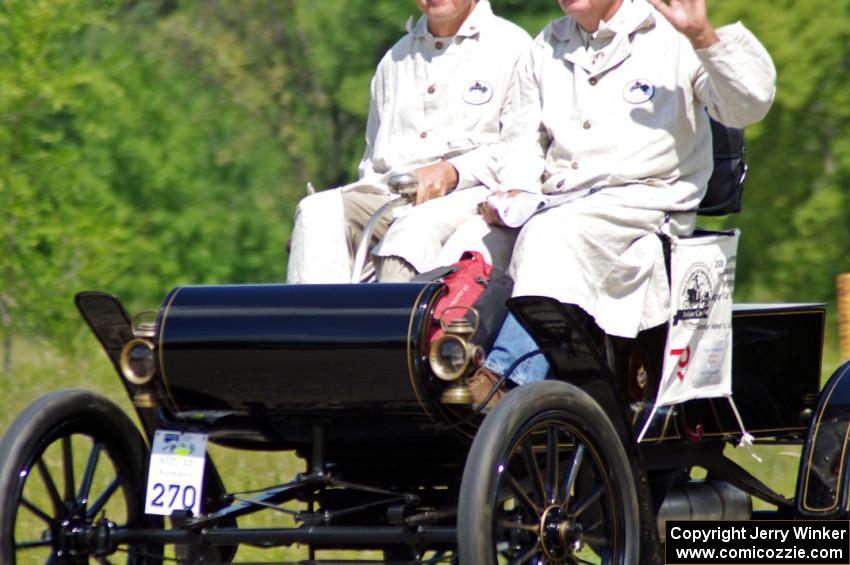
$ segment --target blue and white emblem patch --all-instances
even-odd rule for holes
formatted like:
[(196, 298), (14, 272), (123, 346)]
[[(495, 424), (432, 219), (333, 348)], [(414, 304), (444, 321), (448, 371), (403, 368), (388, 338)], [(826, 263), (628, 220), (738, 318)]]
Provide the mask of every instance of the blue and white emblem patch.
[(643, 79), (636, 79), (628, 82), (623, 92), (623, 96), (626, 101), (631, 104), (640, 104), (648, 101), (652, 99), (655, 93), (655, 87), (649, 82)]
[(490, 101), (493, 96), (493, 89), (491, 85), (485, 81), (475, 80), (463, 91), (463, 98), (466, 103), (474, 105), (481, 105)]

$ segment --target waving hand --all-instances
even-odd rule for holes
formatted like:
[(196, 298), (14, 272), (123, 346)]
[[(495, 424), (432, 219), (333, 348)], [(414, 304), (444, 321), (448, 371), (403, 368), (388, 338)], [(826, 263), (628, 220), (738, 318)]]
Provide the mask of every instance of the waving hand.
[(708, 19), (705, 0), (648, 0), (677, 30), (686, 36), (697, 49), (706, 48), (718, 42), (719, 38)]

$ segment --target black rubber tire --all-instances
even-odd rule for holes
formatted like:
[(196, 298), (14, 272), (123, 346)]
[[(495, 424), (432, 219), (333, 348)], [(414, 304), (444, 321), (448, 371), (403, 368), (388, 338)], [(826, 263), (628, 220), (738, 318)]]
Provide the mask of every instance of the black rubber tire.
[[(45, 541), (31, 538), (16, 540), (15, 526), (19, 511), (32, 512), (24, 506), (33, 503), (29, 498), (41, 491), (52, 509), (39, 508), (43, 515), (40, 519), (46, 523), (43, 536), (49, 532), (49, 543), (41, 551), (50, 552), (49, 563), (88, 563), (89, 557), (84, 551), (75, 556), (57, 554), (62, 521), (68, 519), (84, 526), (99, 518), (96, 513), (100, 495), (92, 501), (88, 498), (101, 494), (107, 503), (122, 495), (127, 528), (162, 528), (161, 518), (144, 515), (145, 471), (148, 451), (144, 440), (128, 416), (109, 400), (91, 392), (79, 390), (65, 390), (49, 394), (33, 402), (14, 420), (0, 443), (0, 564), (11, 565), (19, 562), (32, 563), (34, 556), (26, 549), (15, 550), (19, 543)], [(86, 461), (101, 473), (105, 466), (107, 477), (114, 471), (115, 490), (106, 488), (103, 493), (85, 492), (86, 472), (68, 477), (66, 452), (73, 463), (73, 445), (80, 442), (89, 443), (84, 439), (70, 439), (76, 436), (87, 436), (93, 444)], [(113, 555), (111, 561), (120, 556), (134, 565), (161, 563), (162, 547), (144, 545), (125, 548), (126, 552)], [(49, 464), (41, 459), (48, 448), (56, 442), (61, 453), (61, 477), (44, 479), (44, 472), (50, 473)], [(112, 467), (106, 467), (105, 458), (111, 459)], [(27, 485), (28, 479), (39, 475), (38, 479)], [(89, 510), (94, 516), (85, 516)], [(48, 483), (54, 486), (52, 493)]]
[[(634, 479), (621, 439), (600, 406), (587, 394), (573, 385), (558, 381), (542, 381), (518, 387), (501, 400), (486, 417), (474, 440), (466, 461), (461, 485), (458, 518), (458, 549), (461, 565), (497, 565), (497, 552), (509, 563), (577, 563), (573, 553), (578, 549), (580, 558), (618, 565), (631, 565), (638, 562), (639, 546), (638, 502)], [(563, 472), (560, 465), (569, 457)], [(533, 453), (531, 460), (525, 457), (525, 453)], [(525, 500), (517, 491), (525, 491)]]

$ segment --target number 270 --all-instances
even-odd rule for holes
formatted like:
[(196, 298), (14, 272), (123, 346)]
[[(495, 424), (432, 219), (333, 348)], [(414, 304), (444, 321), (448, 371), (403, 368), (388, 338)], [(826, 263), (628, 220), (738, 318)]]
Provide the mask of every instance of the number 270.
[[(174, 508), (175, 504), (178, 500), (178, 495), (183, 494), (180, 498), (181, 505), (178, 507), (191, 509), (195, 503), (197, 494), (195, 487), (188, 485), (154, 483), (152, 489), (154, 497), (151, 503), (152, 506)], [(170, 500), (166, 505), (165, 501), (170, 495)]]

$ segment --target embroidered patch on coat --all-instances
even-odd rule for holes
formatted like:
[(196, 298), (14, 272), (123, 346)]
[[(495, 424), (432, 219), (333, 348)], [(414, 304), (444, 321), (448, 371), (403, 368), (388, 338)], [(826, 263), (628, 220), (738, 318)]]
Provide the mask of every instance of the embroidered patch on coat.
[(692, 265), (685, 274), (684, 282), (679, 290), (680, 294), (679, 304), (682, 308), (677, 310), (673, 322), (674, 326), (681, 320), (688, 329), (696, 329), (701, 321), (707, 319), (712, 305), (716, 299), (712, 294), (712, 289), (716, 287), (712, 283), (711, 271), (704, 263), (698, 262)]
[(473, 105), (481, 105), (491, 101), (493, 94), (493, 89), (491, 85), (485, 81), (475, 80), (464, 90), (463, 97), (464, 101)]
[(624, 99), (631, 104), (640, 104), (648, 101), (653, 98), (655, 91), (655, 87), (647, 81), (642, 79), (636, 79), (628, 82), (623, 92)]

